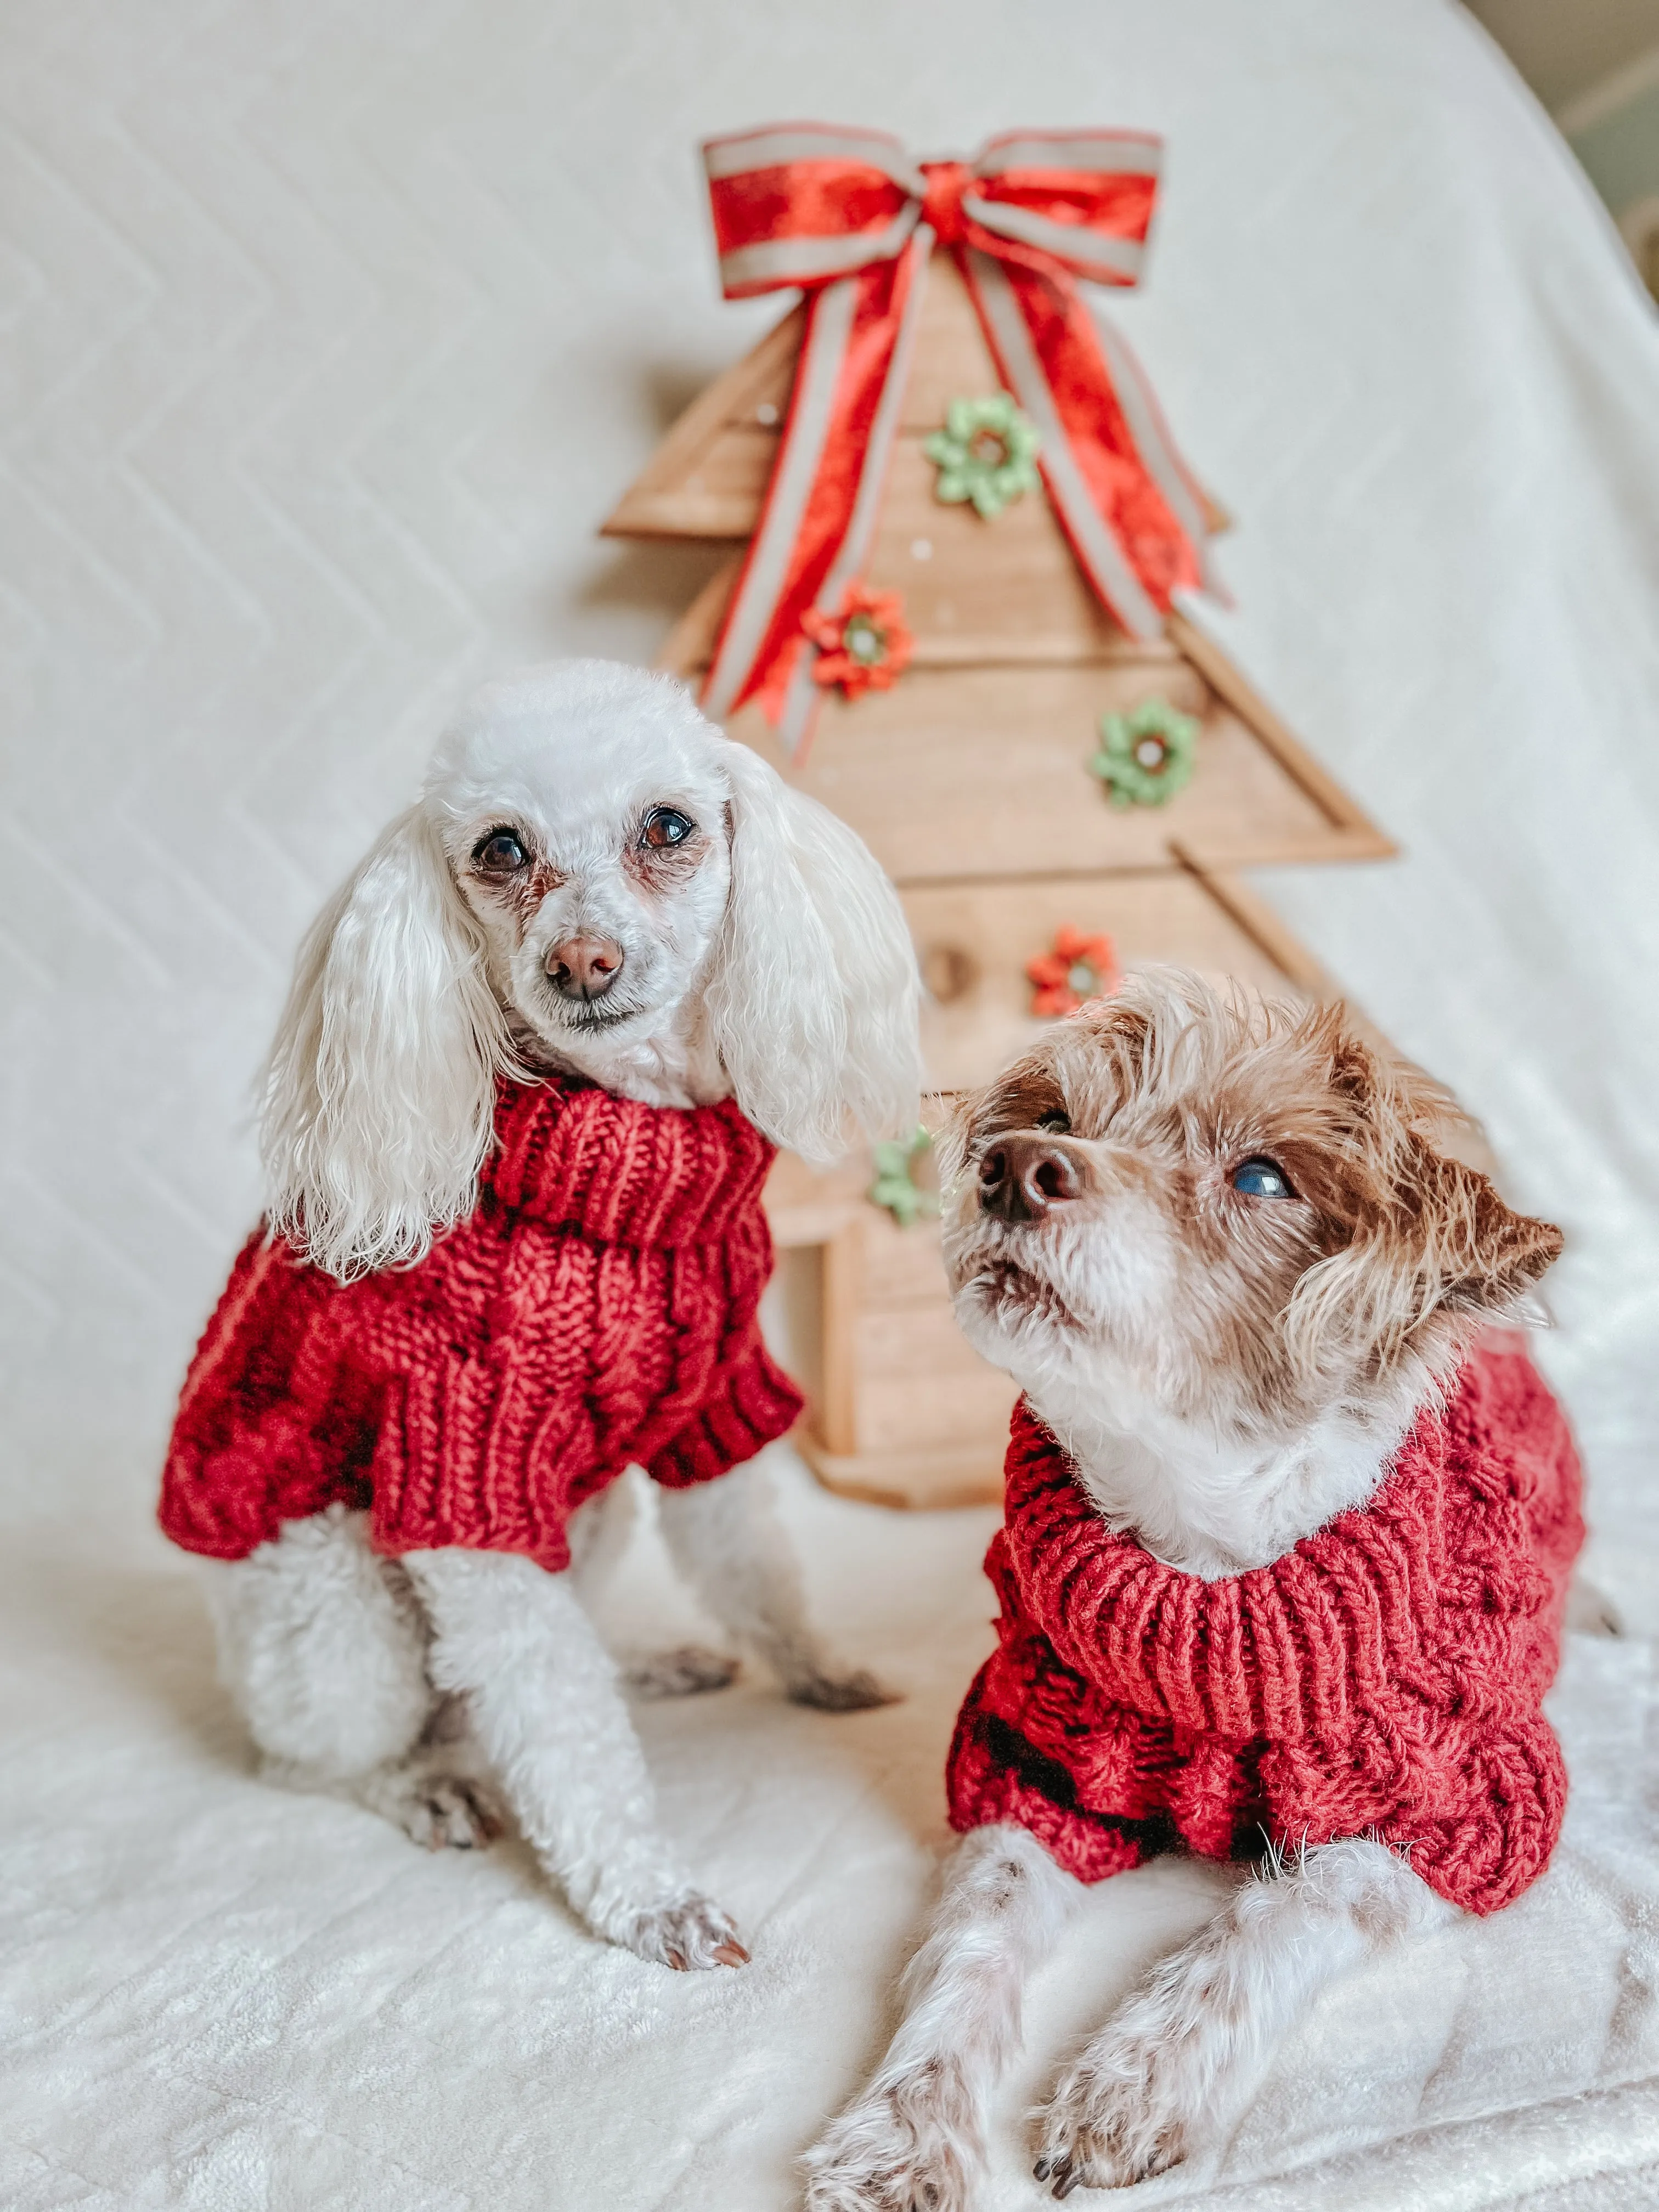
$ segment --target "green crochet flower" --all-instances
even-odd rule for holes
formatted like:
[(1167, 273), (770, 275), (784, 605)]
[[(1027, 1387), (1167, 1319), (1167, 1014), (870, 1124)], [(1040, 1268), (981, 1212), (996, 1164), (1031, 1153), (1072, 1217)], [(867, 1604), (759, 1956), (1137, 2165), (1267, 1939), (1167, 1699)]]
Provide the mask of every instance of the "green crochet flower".
[(1036, 489), (1040, 481), (1035, 460), (1041, 443), (1037, 431), (1006, 392), (976, 398), (956, 398), (948, 407), (945, 428), (927, 437), (922, 450), (938, 467), (934, 497), (942, 503), (971, 502), (981, 518), (990, 519), (1025, 492)]
[(1115, 806), (1164, 804), (1185, 786), (1194, 770), (1200, 724), (1177, 711), (1165, 700), (1153, 696), (1126, 714), (1108, 714), (1101, 719), (1102, 747), (1090, 763), (1092, 772), (1101, 778)]
[(937, 1196), (918, 1187), (913, 1177), (913, 1164), (932, 1149), (932, 1139), (925, 1127), (919, 1125), (908, 1141), (879, 1143), (873, 1147), (875, 1177), (866, 1194), (871, 1202), (889, 1211), (902, 1228), (910, 1227), (919, 1218), (935, 1216), (939, 1210)]

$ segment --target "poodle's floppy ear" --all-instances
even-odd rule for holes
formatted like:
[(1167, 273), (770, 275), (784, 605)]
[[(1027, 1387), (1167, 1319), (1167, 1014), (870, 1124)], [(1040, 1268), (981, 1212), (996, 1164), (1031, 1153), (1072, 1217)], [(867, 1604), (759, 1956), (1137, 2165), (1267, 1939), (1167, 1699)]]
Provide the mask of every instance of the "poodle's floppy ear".
[(731, 891), (706, 1000), (714, 1037), (739, 1107), (768, 1137), (811, 1160), (824, 1164), (840, 1156), (857, 1136), (875, 1139), (909, 1132), (919, 1109), (918, 976), (908, 930), (893, 887), (856, 834), (817, 802), (793, 790), (750, 748), (722, 739), (718, 757), (731, 783)]
[(481, 943), (453, 882), (434, 825), (417, 805), (392, 824), (315, 922), (304, 943), (267, 1070), (262, 1122), (268, 1218), (315, 1263), (342, 1279), (422, 1257), (439, 1231), (470, 1212), (492, 1127), (495, 1072), (512, 1059), (501, 1012), (483, 974)]

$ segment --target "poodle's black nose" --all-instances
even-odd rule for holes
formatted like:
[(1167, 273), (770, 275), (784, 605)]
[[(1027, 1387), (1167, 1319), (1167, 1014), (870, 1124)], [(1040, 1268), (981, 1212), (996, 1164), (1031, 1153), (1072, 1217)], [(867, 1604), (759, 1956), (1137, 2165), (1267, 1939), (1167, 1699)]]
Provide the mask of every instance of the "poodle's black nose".
[(982, 1212), (1008, 1224), (1029, 1223), (1043, 1217), (1056, 1206), (1085, 1195), (1085, 1180), (1076, 1159), (1044, 1133), (1012, 1133), (998, 1139), (980, 1163), (978, 1202)]
[(566, 998), (587, 1001), (602, 996), (612, 987), (624, 963), (623, 948), (613, 939), (578, 935), (550, 947), (545, 961), (546, 973), (556, 990)]

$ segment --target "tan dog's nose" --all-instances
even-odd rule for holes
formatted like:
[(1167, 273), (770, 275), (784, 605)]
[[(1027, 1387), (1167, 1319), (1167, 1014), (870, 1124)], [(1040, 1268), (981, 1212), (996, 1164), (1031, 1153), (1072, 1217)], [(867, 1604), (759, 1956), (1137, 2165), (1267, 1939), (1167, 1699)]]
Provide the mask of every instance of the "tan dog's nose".
[(562, 996), (589, 1001), (605, 994), (611, 987), (623, 967), (624, 951), (617, 941), (599, 937), (576, 936), (550, 947), (544, 963), (550, 979)]
[(1001, 1136), (983, 1158), (979, 1169), (979, 1205), (982, 1212), (1011, 1224), (1039, 1219), (1057, 1206), (1085, 1195), (1087, 1177), (1073, 1155), (1042, 1132), (1022, 1132)]

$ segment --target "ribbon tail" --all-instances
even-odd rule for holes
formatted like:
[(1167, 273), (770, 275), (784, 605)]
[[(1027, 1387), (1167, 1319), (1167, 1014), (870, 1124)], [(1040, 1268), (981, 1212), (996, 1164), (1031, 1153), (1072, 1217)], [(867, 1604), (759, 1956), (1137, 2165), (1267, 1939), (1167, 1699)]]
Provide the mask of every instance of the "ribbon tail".
[(763, 650), (776, 627), (776, 613), (797, 551), (802, 522), (816, 487), (834, 416), (836, 394), (842, 382), (862, 277), (850, 276), (823, 287), (811, 295), (785, 427), (761, 516), (718, 639), (702, 697), (709, 714), (720, 719), (743, 704), (775, 666), (777, 649), (763, 662)]
[(702, 698), (707, 711), (718, 718), (730, 714), (754, 697), (797, 751), (805, 744), (818, 699), (810, 671), (816, 654), (800, 624), (813, 606), (838, 599), (868, 551), (902, 395), (915, 301), (933, 234), (923, 227), (914, 234), (899, 257), (825, 286), (810, 296), (807, 322), (781, 447), (761, 518), (716, 647)]
[(1181, 454), (1152, 385), (1131, 346), (1097, 300), (1089, 300), (1094, 328), (1137, 451), (1198, 556), (1200, 586), (1219, 599), (1229, 598), (1213, 562), (1205, 495), (1200, 483)]
[[(1160, 636), (1176, 589), (1198, 584), (1203, 574), (1203, 527), (1190, 534), (1136, 441), (1130, 417), (1162, 423), (1138, 402), (1126, 411), (1093, 321), (1068, 276), (1037, 273), (969, 246), (963, 256), (964, 275), (987, 337), (1008, 388), (1042, 437), (1039, 462), (1063, 528), (1098, 598), (1127, 633), (1147, 641)], [(1176, 470), (1171, 477), (1186, 506), (1191, 492), (1184, 474)]]
[[(894, 305), (898, 320), (865, 453), (852, 512), (842, 541), (814, 603), (823, 611), (838, 611), (848, 586), (859, 578), (869, 556), (908, 386), (933, 234), (929, 226), (919, 227), (896, 276)], [(806, 757), (824, 693), (811, 672), (819, 648), (811, 642), (798, 654), (779, 720), (780, 738), (799, 765)]]

